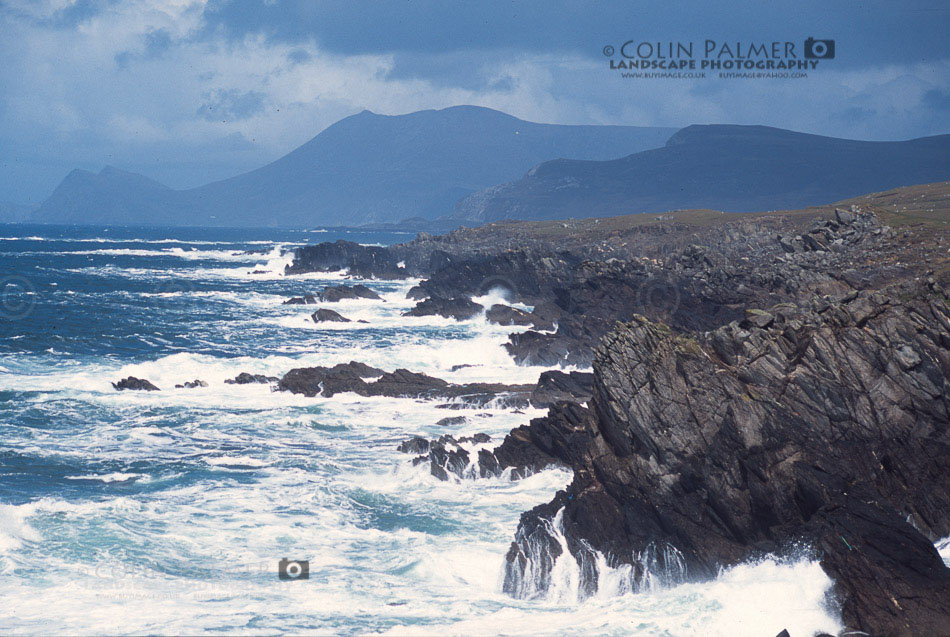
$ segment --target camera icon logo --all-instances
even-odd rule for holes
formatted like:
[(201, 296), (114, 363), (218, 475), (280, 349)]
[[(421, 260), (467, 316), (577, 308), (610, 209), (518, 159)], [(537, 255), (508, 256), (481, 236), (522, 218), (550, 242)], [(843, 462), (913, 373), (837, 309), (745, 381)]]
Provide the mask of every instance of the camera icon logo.
[(305, 580), (309, 579), (309, 561), (305, 560), (289, 560), (283, 557), (278, 564), (278, 576), (280, 580), (290, 581), (291, 580)]
[(835, 41), (830, 39), (826, 40), (819, 40), (809, 37), (804, 44), (804, 57), (807, 59), (835, 59)]

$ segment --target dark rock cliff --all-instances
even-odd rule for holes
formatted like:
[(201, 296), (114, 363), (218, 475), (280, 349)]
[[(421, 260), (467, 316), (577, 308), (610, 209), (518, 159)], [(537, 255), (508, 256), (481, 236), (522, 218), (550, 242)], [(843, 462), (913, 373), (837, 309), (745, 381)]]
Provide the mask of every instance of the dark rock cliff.
[(873, 293), (854, 293), (803, 312), (787, 306), (759, 312), (692, 339), (641, 317), (614, 329), (597, 349), (591, 408), (553, 411), (549, 421), (537, 420), (531, 427), (562, 431), (565, 416), (587, 429), (586, 449), (553, 453), (576, 472), (574, 482), (552, 502), (525, 514), (508, 558), (506, 589), (524, 592), (525, 569), (544, 570), (536, 561), (544, 554), (549, 562), (563, 550), (550, 530), (558, 514), (571, 552), (589, 567), (582, 570), (582, 588), (597, 589), (597, 571), (585, 555), (596, 550), (622, 563), (641, 564), (636, 557), (659, 546), (676, 550), (657, 553), (656, 568), (684, 567), (692, 577), (714, 576), (717, 568), (766, 551), (782, 552), (796, 539), (810, 544), (834, 582), (847, 626), (877, 634), (945, 634), (950, 623), (950, 575), (931, 542), (950, 533), (950, 321), (950, 308), (941, 287), (932, 282), (915, 289), (904, 287)]

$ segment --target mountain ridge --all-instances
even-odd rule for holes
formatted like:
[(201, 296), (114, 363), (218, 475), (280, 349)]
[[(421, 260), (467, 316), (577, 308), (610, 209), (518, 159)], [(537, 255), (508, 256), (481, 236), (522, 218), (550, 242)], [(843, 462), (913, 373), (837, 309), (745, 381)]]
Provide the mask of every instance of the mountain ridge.
[(516, 178), (538, 162), (558, 156), (607, 159), (662, 145), (676, 128), (542, 124), (525, 121), (499, 111), (475, 106), (457, 106), (398, 115), (380, 115), (367, 110), (340, 120), (277, 160), (245, 173), (186, 190), (173, 190), (149, 178), (117, 169), (69, 174), (39, 209), (33, 219), (42, 222), (108, 222), (129, 224), (144, 216), (170, 225), (307, 226), (397, 222), (412, 217), (436, 218), (449, 215), (458, 199), (488, 186)]
[(672, 135), (665, 146), (606, 161), (553, 160), (533, 167), (522, 179), (486, 189), (461, 200), (455, 207), (454, 218), (480, 222), (508, 219), (538, 219), (579, 218), (694, 208), (711, 208), (731, 212), (798, 208), (902, 186), (942, 181), (950, 177), (950, 134), (895, 142), (874, 142), (834, 138), (761, 126), (717, 125), (691, 125)]

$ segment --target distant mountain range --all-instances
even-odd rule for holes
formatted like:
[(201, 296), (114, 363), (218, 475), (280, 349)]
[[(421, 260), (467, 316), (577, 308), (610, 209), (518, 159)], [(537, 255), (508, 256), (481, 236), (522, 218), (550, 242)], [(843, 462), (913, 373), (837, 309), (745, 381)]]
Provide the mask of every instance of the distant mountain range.
[(520, 177), (533, 165), (556, 157), (607, 160), (663, 145), (676, 129), (623, 126), (573, 126), (530, 123), (488, 108), (460, 106), (396, 116), (384, 116), (365, 111), (337, 122), (291, 153), (256, 170), (190, 190), (175, 190), (143, 176), (108, 167), (97, 173), (76, 169), (66, 177), (32, 217), (34, 221), (54, 223), (255, 226), (300, 227), (397, 223), (404, 219), (449, 217), (458, 200), (481, 189)]
[(759, 126), (706, 125), (675, 129), (616, 126), (573, 126), (530, 123), (487, 108), (462, 106), (387, 117), (366, 111), (341, 120), (289, 154), (256, 170), (190, 190), (176, 190), (143, 176), (108, 166), (98, 173), (74, 169), (31, 217), (32, 221), (56, 223), (307, 227), (357, 225), (439, 230), (503, 219), (562, 219), (698, 208), (738, 212), (805, 207), (896, 187), (950, 179), (950, 134), (893, 143), (852, 141)]
[(531, 169), (521, 180), (481, 190), (457, 203), (453, 217), (470, 223), (509, 219), (527, 220), (596, 217), (693, 208), (706, 208), (732, 212), (790, 209), (826, 203), (901, 186), (950, 180), (950, 134), (898, 142), (863, 142), (819, 136), (760, 126), (696, 125), (679, 130), (663, 147), (608, 161), (583, 161), (563, 159), (545, 162)]

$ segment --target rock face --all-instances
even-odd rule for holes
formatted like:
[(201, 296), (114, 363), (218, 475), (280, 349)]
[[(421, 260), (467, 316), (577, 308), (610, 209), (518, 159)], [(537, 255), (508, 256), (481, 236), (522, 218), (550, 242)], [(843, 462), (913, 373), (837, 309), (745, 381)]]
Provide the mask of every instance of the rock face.
[(765, 551), (781, 552), (796, 538), (809, 543), (834, 582), (847, 627), (876, 634), (943, 634), (950, 625), (950, 574), (931, 543), (950, 534), (950, 362), (950, 308), (943, 290), (932, 281), (929, 286), (847, 294), (842, 300), (817, 299), (809, 310), (781, 305), (690, 339), (641, 316), (612, 331), (596, 351), (591, 408), (552, 409), (550, 417), (532, 422), (529, 437), (562, 440), (566, 426), (584, 434), (570, 445), (548, 445), (543, 451), (575, 470), (574, 482), (552, 502), (525, 513), (508, 557), (505, 588), (512, 594), (531, 595), (546, 586), (546, 573), (562, 550), (550, 530), (556, 517), (562, 526), (569, 550), (581, 564), (582, 590), (597, 590), (597, 573), (591, 549), (642, 571), (640, 556), (653, 551), (658, 572), (686, 572), (692, 577), (714, 576), (717, 568)]
[(357, 284), (352, 286), (343, 285), (335, 286), (327, 286), (319, 296), (319, 300), (325, 302), (336, 302), (345, 299), (355, 299), (360, 298), (374, 300), (382, 300), (381, 296), (371, 289), (361, 284)]
[(159, 388), (146, 379), (141, 379), (131, 376), (130, 376), (111, 384), (117, 390), (133, 390), (158, 391)]
[[(796, 235), (778, 233), (766, 225), (742, 222), (721, 227), (701, 238), (704, 245), (694, 243), (672, 249), (660, 258), (585, 260), (571, 270), (570, 276), (552, 284), (550, 299), (540, 301), (533, 311), (552, 318), (558, 328), (553, 334), (532, 330), (511, 336), (507, 349), (518, 363), (553, 365), (591, 365), (594, 348), (618, 320), (623, 321), (636, 314), (662, 322), (681, 332), (706, 331), (744, 317), (746, 308), (768, 306), (784, 302), (797, 302), (804, 296), (814, 294), (843, 294), (854, 289), (875, 289), (889, 281), (904, 278), (924, 264), (895, 262), (893, 247), (900, 240), (870, 212), (841, 213), (833, 218), (816, 220), (807, 231)], [(807, 247), (817, 241), (827, 249)]]
[(593, 373), (573, 371), (568, 373), (556, 370), (542, 372), (540, 376), (538, 383), (531, 395), (530, 401), (533, 407), (547, 407), (559, 401), (572, 401), (580, 403), (585, 402), (592, 396), (593, 386)]

